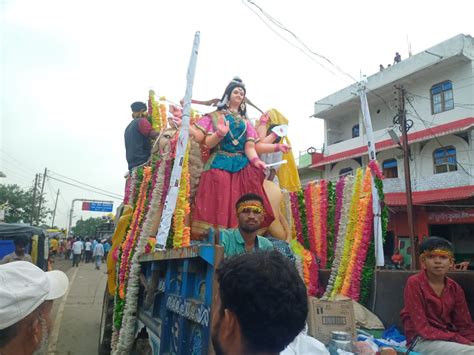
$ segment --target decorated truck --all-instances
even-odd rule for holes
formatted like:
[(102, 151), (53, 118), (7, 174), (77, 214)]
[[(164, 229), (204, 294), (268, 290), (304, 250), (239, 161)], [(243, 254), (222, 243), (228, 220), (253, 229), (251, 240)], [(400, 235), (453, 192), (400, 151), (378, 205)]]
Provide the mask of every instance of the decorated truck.
[[(241, 194), (253, 192), (264, 197), (265, 217), (261, 233), (294, 262), (307, 287), (308, 295), (331, 300), (340, 294), (363, 302), (368, 299), (375, 268), (374, 234), (383, 235), (386, 227), (386, 210), (379, 211), (383, 198), (381, 174), (374, 160), (364, 169), (358, 169), (353, 176), (341, 176), (336, 181), (318, 180), (301, 187), (288, 136), (289, 121), (276, 108), (261, 113), (261, 118), (254, 123), (248, 118), (247, 107), (257, 107), (248, 99), (242, 79), (234, 78), (228, 85), (221, 99), (202, 101), (191, 100), (192, 76), (188, 73), (188, 86), (182, 108), (150, 91), (146, 112), (141, 112), (159, 134), (153, 145), (150, 158), (146, 163), (131, 169), (127, 176), (123, 205), (115, 218), (115, 228), (107, 261), (108, 279), (105, 293), (98, 353), (128, 354), (132, 352), (160, 354), (212, 354), (210, 339), (212, 300), (216, 292), (214, 272), (223, 256), (223, 250), (219, 243), (219, 230), (236, 227), (234, 204)], [(202, 114), (190, 107), (192, 103), (217, 106), (215, 111)], [(328, 269), (329, 276), (323, 288), (319, 280), (319, 269)], [(192, 56), (190, 70), (196, 63)]]

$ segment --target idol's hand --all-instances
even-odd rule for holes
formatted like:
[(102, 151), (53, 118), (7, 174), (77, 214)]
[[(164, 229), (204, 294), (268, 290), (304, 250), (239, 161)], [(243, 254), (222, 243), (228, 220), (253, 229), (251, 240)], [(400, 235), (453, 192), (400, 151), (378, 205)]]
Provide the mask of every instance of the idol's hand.
[(265, 163), (257, 157), (254, 157), (254, 158), (250, 160), (251, 164), (255, 167), (262, 171), (266, 169), (267, 167)]
[(224, 122), (221, 122), (219, 119), (219, 123), (218, 123), (216, 132), (219, 137), (224, 137), (229, 131), (230, 130), (229, 125), (229, 121), (224, 120)]
[(287, 153), (291, 150), (291, 146), (284, 144), (277, 144), (275, 150), (277, 152), (279, 151), (283, 153)]

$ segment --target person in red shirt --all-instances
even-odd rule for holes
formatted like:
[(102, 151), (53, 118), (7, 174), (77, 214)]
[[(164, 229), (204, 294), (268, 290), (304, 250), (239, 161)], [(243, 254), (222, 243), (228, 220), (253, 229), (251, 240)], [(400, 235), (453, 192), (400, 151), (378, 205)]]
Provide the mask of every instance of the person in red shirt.
[(420, 246), (420, 254), (422, 268), (421, 272), (408, 278), (404, 293), (404, 306), (400, 315), (407, 338), (407, 344), (415, 351), (425, 354), (474, 354), (474, 325), (466, 301), (464, 293), (460, 285), (446, 275), (453, 265), (453, 249), (452, 244), (443, 238), (435, 237), (429, 237)]

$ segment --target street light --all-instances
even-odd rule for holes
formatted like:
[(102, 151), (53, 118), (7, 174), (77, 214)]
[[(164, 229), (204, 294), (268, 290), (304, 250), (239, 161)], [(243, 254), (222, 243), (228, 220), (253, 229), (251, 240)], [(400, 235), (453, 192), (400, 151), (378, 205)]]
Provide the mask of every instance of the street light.
[(6, 178), (7, 177), (6, 174), (1, 171), (0, 172), (0, 178)]

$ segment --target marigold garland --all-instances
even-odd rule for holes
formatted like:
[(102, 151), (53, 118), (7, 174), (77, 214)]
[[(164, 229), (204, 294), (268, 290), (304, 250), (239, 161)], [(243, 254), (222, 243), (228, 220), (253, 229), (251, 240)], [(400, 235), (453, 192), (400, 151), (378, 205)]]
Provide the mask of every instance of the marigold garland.
[(309, 182), (304, 189), (305, 199), (305, 204), (307, 215), (308, 232), (308, 236), (310, 249), (314, 254), (316, 251), (316, 244), (314, 226), (314, 217), (315, 212), (313, 206), (312, 191), (312, 187), (315, 182)]
[(320, 185), (320, 225), (321, 247), (321, 267), (325, 268), (327, 264), (327, 242), (328, 238), (327, 227), (328, 198), (327, 184), (326, 180), (321, 180)]
[(161, 130), (162, 130), (166, 129), (168, 124), (167, 113), (167, 107), (165, 101), (164, 103), (165, 98), (163, 97), (159, 97), (161, 98), (159, 99), (164, 101), (160, 102), (159, 108), (160, 110), (161, 126)]
[(304, 196), (304, 193), (302, 189), (299, 189), (297, 192), (298, 201), (298, 205), (300, 220), (302, 232), (304, 243), (305, 248), (309, 250), (310, 246), (309, 244), (308, 231), (308, 225), (306, 215)]
[(370, 169), (366, 169), (362, 184), (362, 190), (359, 199), (357, 209), (357, 222), (354, 227), (353, 234), (353, 241), (350, 254), (349, 255), (347, 267), (340, 293), (351, 298), (355, 298), (355, 296), (351, 294), (351, 285), (357, 280), (354, 280), (354, 271), (357, 267), (357, 263), (365, 263), (365, 256), (360, 251), (368, 209), (372, 207), (370, 204), (371, 200), (371, 174)]
[[(311, 187), (312, 192), (311, 193), (312, 200), (311, 203), (313, 206), (313, 223), (315, 243), (315, 253), (320, 261), (322, 260), (321, 253), (321, 235), (320, 204), (320, 183), (318, 182), (317, 184), (313, 184)], [(323, 264), (321, 263), (322, 268)]]
[(355, 181), (354, 186), (354, 190), (352, 195), (350, 207), (349, 218), (347, 222), (347, 227), (342, 258), (336, 279), (334, 283), (334, 287), (332, 293), (333, 296), (339, 294), (344, 280), (350, 258), (351, 253), (354, 239), (354, 230), (357, 224), (357, 218), (360, 195), (362, 178), (362, 169), (357, 169)]
[(173, 247), (176, 248), (185, 247), (190, 245), (190, 227), (185, 225), (186, 217), (188, 217), (190, 213), (190, 209), (189, 196), (190, 192), (189, 173), (189, 157), (190, 143), (188, 142), (184, 157), (179, 190), (176, 205), (175, 212), (173, 217), (174, 231)]
[(335, 211), (334, 232), (334, 248), (336, 247), (341, 216), (342, 207), (343, 201), (343, 197), (342, 199), (344, 188), (345, 180), (344, 176), (341, 176), (338, 181), (336, 185), (336, 202)]
[(152, 90), (149, 91), (148, 109), (149, 117), (151, 120), (151, 122), (153, 129), (159, 132), (161, 131), (163, 127), (160, 109), (160, 104), (155, 99), (155, 92)]
[(327, 262), (326, 267), (331, 269), (334, 258), (335, 244), (335, 232), (334, 228), (336, 200), (335, 187), (333, 182), (329, 181), (327, 185), (327, 201), (328, 209), (326, 221), (327, 221)]
[(343, 254), (346, 232), (346, 222), (348, 218), (351, 199), (351, 194), (353, 190), (354, 180), (352, 176), (341, 178), (346, 180), (336, 199), (343, 201), (339, 204), (337, 200), (335, 204), (340, 206), (340, 211), (335, 212), (340, 214), (340, 220), (345, 222), (341, 223), (338, 229), (338, 236), (334, 237), (337, 241), (334, 253), (334, 258), (327, 287), (323, 297), (325, 299), (333, 298), (332, 292), (334, 288), (334, 284), (338, 274), (341, 261)]
[(147, 193), (148, 183), (151, 177), (151, 168), (146, 166), (143, 170), (143, 179), (138, 196), (137, 203), (132, 219), (131, 227), (122, 245), (122, 253), (121, 262), (119, 270), (119, 286), (118, 290), (120, 298), (124, 299), (126, 282), (128, 277), (128, 273), (130, 266), (129, 261), (131, 252), (135, 244), (138, 233), (143, 216), (145, 208), (146, 197)]
[(299, 210), (299, 205), (298, 196), (296, 192), (290, 192), (291, 207), (293, 220), (293, 224), (295, 229), (296, 238), (303, 246), (304, 242), (303, 235), (303, 231), (301, 221)]

